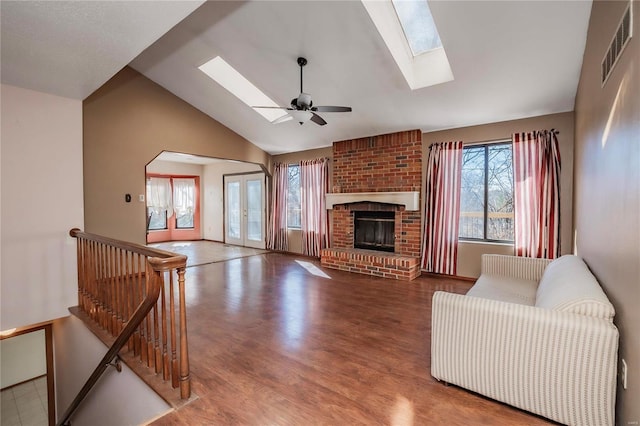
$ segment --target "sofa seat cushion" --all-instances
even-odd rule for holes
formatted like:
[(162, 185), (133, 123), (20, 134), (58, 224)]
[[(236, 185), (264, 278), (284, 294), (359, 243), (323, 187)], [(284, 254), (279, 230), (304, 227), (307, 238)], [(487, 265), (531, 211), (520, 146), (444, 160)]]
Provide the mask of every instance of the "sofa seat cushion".
[(499, 275), (494, 275), (482, 274), (471, 289), (466, 294), (470, 296), (532, 306), (535, 304), (537, 284), (536, 280), (529, 280)]
[(550, 263), (545, 269), (537, 290), (535, 306), (543, 308), (552, 309), (601, 318), (612, 322), (615, 314), (614, 309), (595, 278), (581, 258), (573, 255), (564, 255)]

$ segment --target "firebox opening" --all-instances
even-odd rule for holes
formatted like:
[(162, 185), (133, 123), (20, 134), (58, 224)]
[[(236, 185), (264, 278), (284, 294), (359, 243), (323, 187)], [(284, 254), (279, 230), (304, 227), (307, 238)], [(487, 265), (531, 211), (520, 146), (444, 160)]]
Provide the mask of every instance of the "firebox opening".
[(395, 223), (395, 211), (354, 211), (354, 248), (358, 248), (390, 252), (394, 252), (395, 241), (394, 237)]

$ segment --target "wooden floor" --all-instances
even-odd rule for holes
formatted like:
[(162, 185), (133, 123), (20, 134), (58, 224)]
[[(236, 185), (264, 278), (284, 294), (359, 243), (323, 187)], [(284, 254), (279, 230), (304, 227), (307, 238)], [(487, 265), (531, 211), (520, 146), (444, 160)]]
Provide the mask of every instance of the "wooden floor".
[(409, 283), (319, 268), (319, 262), (307, 258), (271, 253), (187, 268), (187, 302), (192, 388), (198, 398), (153, 423), (159, 425), (377, 425), (535, 425), (550, 424), (545, 420), (454, 386), (446, 386), (429, 376), (431, 299), (433, 291), (465, 292), (472, 283), (456, 280), (421, 277)]

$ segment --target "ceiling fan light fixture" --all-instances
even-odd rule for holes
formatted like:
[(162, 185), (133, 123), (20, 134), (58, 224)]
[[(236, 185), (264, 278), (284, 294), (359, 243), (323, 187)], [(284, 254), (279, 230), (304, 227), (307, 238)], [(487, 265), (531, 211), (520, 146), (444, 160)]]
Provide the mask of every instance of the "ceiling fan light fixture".
[(296, 121), (301, 125), (310, 120), (313, 115), (310, 111), (298, 110), (291, 110), (293, 111), (289, 111), (289, 113), (293, 118)]

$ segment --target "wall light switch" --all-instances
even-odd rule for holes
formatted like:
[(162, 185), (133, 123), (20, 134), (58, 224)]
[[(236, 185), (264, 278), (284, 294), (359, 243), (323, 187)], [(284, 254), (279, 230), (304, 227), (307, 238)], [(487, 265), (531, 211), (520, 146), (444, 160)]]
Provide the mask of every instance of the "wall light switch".
[(144, 202), (145, 200), (145, 196), (142, 194), (140, 194), (139, 197), (139, 202)]

